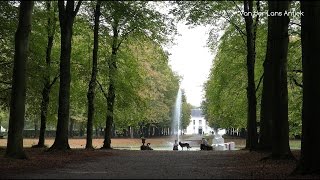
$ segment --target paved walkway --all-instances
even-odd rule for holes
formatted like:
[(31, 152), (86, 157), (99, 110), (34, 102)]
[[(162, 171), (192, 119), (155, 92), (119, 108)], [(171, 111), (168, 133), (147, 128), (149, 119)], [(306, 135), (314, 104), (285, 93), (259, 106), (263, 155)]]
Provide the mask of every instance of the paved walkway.
[[(218, 178), (246, 178), (250, 177), (250, 171), (245, 172), (238, 170), (238, 171), (231, 167), (243, 166), (239, 160), (234, 158), (234, 153), (245, 153), (247, 152), (233, 151), (152, 151), (141, 151), (119, 150), (108, 150), (113, 152), (114, 155), (100, 158), (92, 158), (81, 163), (66, 164), (65, 167), (56, 169), (43, 169), (36, 172), (32, 172), (24, 174), (14, 174), (1, 178), (6, 178), (10, 179), (14, 178), (29, 179), (68, 179), (72, 178), (81, 179), (154, 179), (194, 179), (203, 178), (207, 179)], [(250, 168), (250, 164), (245, 165)]]

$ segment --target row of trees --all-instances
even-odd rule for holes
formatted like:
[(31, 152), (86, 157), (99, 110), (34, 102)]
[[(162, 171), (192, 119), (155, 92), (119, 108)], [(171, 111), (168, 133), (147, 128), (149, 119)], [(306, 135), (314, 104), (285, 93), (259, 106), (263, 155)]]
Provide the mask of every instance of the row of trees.
[[(184, 18), (191, 24), (196, 24), (216, 25), (226, 31), (219, 41), (215, 41), (218, 37), (212, 36), (208, 43), (217, 54), (214, 60), (209, 79), (205, 87), (206, 91), (205, 98), (202, 106), (211, 125), (221, 127), (246, 127), (247, 133), (246, 148), (250, 150), (261, 150), (270, 152), (272, 158), (292, 158), (289, 143), (289, 135), (301, 135), (301, 157), (297, 170), (304, 172), (319, 172), (320, 168), (316, 164), (320, 156), (314, 149), (316, 141), (319, 137), (316, 130), (319, 122), (317, 113), (318, 105), (316, 104), (319, 94), (319, 86), (317, 70), (319, 64), (317, 58), (319, 58), (316, 42), (319, 35), (318, 31), (319, 2), (275, 1), (245, 1), (241, 2), (233, 1), (226, 1), (220, 2), (212, 1), (210, 2), (178, 2), (179, 8), (173, 12)], [(299, 9), (303, 14), (294, 15), (285, 13), (290, 12), (299, 13)], [(283, 15), (269, 15), (279, 12)], [(258, 12), (268, 12), (269, 16), (263, 13)]]
[[(74, 122), (86, 123), (87, 144), (85, 148), (92, 148), (93, 126), (97, 129), (104, 127), (105, 134), (103, 148), (111, 148), (111, 139), (112, 133), (115, 129), (139, 128), (139, 124), (155, 124), (160, 132), (170, 127), (174, 104), (179, 85), (180, 77), (173, 72), (168, 64), (168, 54), (162, 49), (162, 45), (170, 43), (176, 31), (172, 20), (155, 10), (153, 2), (114, 1), (110, 2), (98, 1), (79, 2), (71, 1), (52, 1), (43, 2), (21, 1), (19, 6), (14, 2), (1, 2), (2, 13), (1, 17), (6, 23), (1, 30), (1, 37), (3, 41), (1, 49), (2, 66), (7, 68), (1, 68), (1, 98), (2, 112), (10, 110), (8, 139), (6, 156), (16, 158), (24, 158), (23, 145), (23, 132), (25, 119), (33, 121), (36, 125), (40, 120), (40, 131), (38, 147), (45, 147), (45, 133), (48, 125), (57, 129), (54, 144), (48, 149), (53, 150), (70, 149), (68, 141), (68, 131), (72, 130)], [(183, 119), (189, 121), (191, 107), (187, 103), (184, 96), (184, 111)], [(11, 33), (18, 27), (15, 35)], [(15, 44), (11, 41), (15, 37)]]

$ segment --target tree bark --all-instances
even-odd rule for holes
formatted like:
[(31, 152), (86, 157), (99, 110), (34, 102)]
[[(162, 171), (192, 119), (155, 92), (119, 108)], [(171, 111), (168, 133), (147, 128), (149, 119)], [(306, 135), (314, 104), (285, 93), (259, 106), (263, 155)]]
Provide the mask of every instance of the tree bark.
[(7, 146), (6, 153), (6, 157), (22, 159), (27, 157), (23, 149), (23, 135), (25, 112), (26, 86), (26, 64), (28, 55), (29, 43), (29, 37), (31, 29), (32, 13), (34, 2), (32, 1), (21, 1), (19, 11), (19, 20), (17, 30), (15, 34), (15, 48), (14, 63), (12, 81), (12, 86), (10, 108), (9, 126)]
[[(247, 128), (248, 132), (246, 142), (246, 149), (253, 150), (257, 148), (258, 139), (257, 134), (256, 110), (256, 102), (255, 85), (254, 74), (255, 66), (255, 41), (253, 25), (253, 19), (251, 15), (249, 16), (245, 16), (246, 29), (247, 39), (247, 70), (248, 84), (247, 91), (248, 107)], [(253, 3), (252, 1), (248, 1), (244, 0), (244, 11), (247, 12), (253, 12)]]
[(96, 86), (97, 68), (98, 48), (98, 42), (99, 22), (99, 18), (101, 14), (100, 11), (101, 0), (98, 0), (96, 6), (94, 16), (95, 17), (94, 24), (94, 40), (93, 55), (92, 66), (91, 79), (89, 84), (87, 96), (88, 102), (88, 114), (87, 131), (87, 135), (86, 139), (87, 139), (86, 145), (86, 149), (93, 149), (92, 142), (93, 127), (94, 113), (95, 109), (94, 108), (95, 88)]
[(301, 151), (301, 158), (296, 169), (302, 173), (315, 173), (320, 174), (320, 168), (319, 164), (320, 160), (319, 148), (318, 144), (320, 136), (318, 129), (320, 125), (320, 115), (319, 111), (320, 107), (320, 70), (320, 48), (319, 44), (320, 40), (320, 24), (319, 20), (320, 16), (320, 1), (301, 1), (301, 11), (305, 13), (301, 18), (301, 32), (302, 54), (303, 85), (303, 94), (302, 117), (302, 128)]
[[(272, 111), (272, 158), (284, 158), (293, 157), (290, 150), (289, 143), (289, 134), (288, 111), (288, 100), (287, 77), (287, 58), (289, 37), (288, 36), (288, 29), (289, 17), (284, 15), (282, 16), (269, 16), (268, 22), (271, 23), (267, 25), (271, 28), (270, 36), (268, 36), (268, 42), (270, 39), (270, 48), (268, 48), (270, 57), (270, 61), (272, 61), (273, 86), (273, 96), (271, 99), (273, 104)], [(270, 12), (281, 12), (283, 13), (288, 10), (289, 6), (289, 1), (269, 1), (268, 4)]]
[[(263, 86), (261, 100), (260, 122), (260, 130), (259, 145), (259, 149), (263, 151), (270, 151), (271, 153), (272, 147), (272, 132), (271, 134), (272, 126), (272, 102), (273, 92), (272, 83), (273, 81), (271, 64), (270, 59), (268, 53), (269, 52), (268, 48), (270, 48), (270, 45), (267, 45), (267, 49), (266, 58), (264, 64), (263, 63), (264, 69), (264, 73)], [(270, 32), (270, 27), (268, 33), (269, 34)], [(266, 42), (269, 44), (270, 41)]]
[(81, 3), (79, 0), (76, 10), (74, 10), (74, 0), (66, 2), (66, 8), (63, 1), (58, 1), (59, 13), (59, 18), (61, 34), (61, 43), (60, 66), (60, 78), (59, 97), (58, 120), (55, 140), (53, 145), (50, 148), (50, 150), (66, 150), (70, 148), (68, 141), (68, 128), (69, 120), (70, 98), (70, 86), (71, 78), (70, 67), (71, 49), (72, 31), (74, 20)]
[(263, 86), (261, 100), (260, 121), (260, 130), (259, 145), (259, 149), (263, 151), (272, 151), (272, 134), (273, 106), (272, 100), (273, 94), (273, 76), (272, 65), (273, 61), (271, 59), (270, 53), (272, 50), (272, 43), (274, 43), (272, 39), (271, 38), (274, 32), (273, 27), (272, 21), (271, 17), (269, 17), (268, 24), (268, 32), (267, 47), (265, 59), (263, 66), (264, 68), (264, 73)]
[(116, 95), (115, 92), (115, 83), (117, 71), (117, 62), (118, 42), (118, 29), (119, 23), (116, 19), (113, 25), (113, 33), (112, 52), (111, 57), (108, 62), (109, 72), (108, 77), (109, 75), (109, 86), (107, 96), (107, 107), (106, 124), (104, 140), (103, 149), (111, 149), (111, 143), (112, 127), (114, 116), (114, 104)]
[[(45, 135), (46, 127), (47, 115), (48, 107), (50, 100), (50, 96), (49, 98), (51, 88), (54, 82), (50, 83), (50, 75), (48, 72), (44, 77), (44, 86), (42, 92), (41, 113), (41, 121), (39, 139), (38, 144), (33, 147), (38, 147), (40, 148), (45, 147)], [(54, 8), (52, 16), (51, 13), (51, 2), (46, 2), (47, 8), (47, 13), (49, 14), (47, 27), (48, 35), (48, 39), (46, 51), (46, 67), (48, 71), (50, 69), (51, 61), (51, 53), (53, 45), (55, 30), (56, 19), (55, 16), (56, 8)]]

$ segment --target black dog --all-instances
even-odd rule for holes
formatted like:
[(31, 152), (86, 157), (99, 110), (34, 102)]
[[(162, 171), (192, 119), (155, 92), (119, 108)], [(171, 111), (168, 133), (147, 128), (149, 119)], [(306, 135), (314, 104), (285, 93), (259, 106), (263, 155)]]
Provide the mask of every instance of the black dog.
[(179, 142), (179, 144), (181, 147), (183, 151), (183, 147), (187, 147), (187, 150), (192, 147), (188, 144), (190, 143), (183, 143)]
[(150, 147), (150, 143), (147, 143), (147, 150), (154, 150)]

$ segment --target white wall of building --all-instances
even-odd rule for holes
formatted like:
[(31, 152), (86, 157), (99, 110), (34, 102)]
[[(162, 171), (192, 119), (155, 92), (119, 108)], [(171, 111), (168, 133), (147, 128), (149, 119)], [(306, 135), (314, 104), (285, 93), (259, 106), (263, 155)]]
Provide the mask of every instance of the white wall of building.
[(186, 134), (199, 134), (199, 129), (201, 129), (202, 133), (207, 134), (211, 134), (213, 130), (209, 125), (208, 127), (209, 123), (206, 120), (202, 114), (201, 109), (197, 108), (199, 109), (192, 109), (191, 117), (190, 118), (190, 122), (187, 128), (184, 132)]

